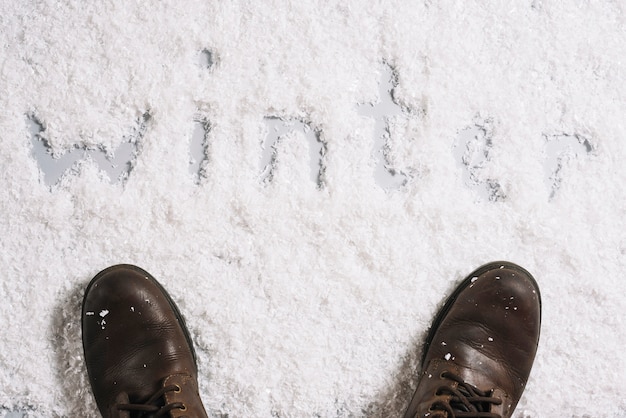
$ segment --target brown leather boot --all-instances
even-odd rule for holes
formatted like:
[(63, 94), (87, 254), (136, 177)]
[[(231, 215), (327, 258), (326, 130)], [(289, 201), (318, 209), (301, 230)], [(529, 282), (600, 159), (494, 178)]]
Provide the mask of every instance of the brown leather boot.
[(523, 268), (508, 262), (495, 262), (481, 267), (465, 279), (448, 300), (434, 321), (425, 344), (420, 377), (416, 391), (404, 418), (429, 417), (475, 417), (510, 418), (522, 394), (533, 363), (539, 339), (541, 316), (541, 303), (539, 289), (533, 277)]
[(104, 418), (166, 417), (171, 418), (207, 418), (206, 413), (198, 393), (196, 359), (191, 340), (182, 317), (169, 295), (151, 275), (138, 267), (130, 265), (118, 265), (107, 268), (94, 277), (85, 293), (82, 310), (83, 349), (92, 388), (99, 410)]

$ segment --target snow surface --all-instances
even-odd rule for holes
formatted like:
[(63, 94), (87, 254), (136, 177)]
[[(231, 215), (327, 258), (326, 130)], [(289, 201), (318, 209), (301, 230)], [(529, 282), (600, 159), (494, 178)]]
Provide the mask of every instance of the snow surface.
[[(625, 217), (626, 17), (623, 2), (517, 1), (198, 1), (157, 1), (1, 0), (0, 5), (0, 88), (1, 292), (6, 304), (0, 311), (0, 411), (22, 411), (33, 417), (98, 417), (83, 362), (78, 311), (86, 283), (100, 270), (114, 263), (130, 262), (149, 270), (168, 289), (186, 317), (199, 355), (200, 385), (206, 408), (213, 417), (394, 417), (402, 414), (412, 395), (422, 342), (434, 313), (459, 280), (483, 263), (500, 258), (517, 262), (535, 274), (543, 296), (543, 329), (537, 360), (515, 417), (626, 417), (625, 311)], [(67, 157), (73, 159), (55, 176), (46, 169)], [(383, 103), (391, 109), (385, 118), (367, 108)], [(41, 148), (60, 158), (41, 162)]]

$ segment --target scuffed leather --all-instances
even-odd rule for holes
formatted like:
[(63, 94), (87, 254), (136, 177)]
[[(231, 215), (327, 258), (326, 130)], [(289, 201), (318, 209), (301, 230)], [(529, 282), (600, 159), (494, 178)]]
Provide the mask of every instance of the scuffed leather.
[(539, 339), (541, 316), (541, 300), (536, 282), (528, 272), (512, 263), (496, 262), (482, 267), (473, 273), (460, 285), (439, 314), (433, 326), (427, 342), (417, 389), (410, 405), (405, 414), (405, 418), (429, 417), (428, 409), (433, 403), (437, 389), (443, 385), (457, 385), (441, 377), (441, 373), (449, 371), (461, 377), (468, 383), (484, 391), (490, 391), (502, 400), (502, 405), (493, 405), (491, 411), (507, 418), (511, 416), (525, 387), (535, 356)]
[(136, 266), (120, 265), (111, 267), (99, 273), (91, 282), (85, 294), (82, 312), (83, 346), (88, 373), (95, 398), (102, 415), (107, 418), (128, 417), (128, 412), (122, 411), (117, 412), (114, 406), (120, 402), (120, 398), (127, 398), (129, 403), (143, 403), (163, 386), (163, 382), (173, 376), (187, 376), (181, 379), (185, 404), (194, 405), (196, 417), (207, 417), (197, 392), (197, 368), (192, 345), (182, 317), (170, 297), (152, 276)]

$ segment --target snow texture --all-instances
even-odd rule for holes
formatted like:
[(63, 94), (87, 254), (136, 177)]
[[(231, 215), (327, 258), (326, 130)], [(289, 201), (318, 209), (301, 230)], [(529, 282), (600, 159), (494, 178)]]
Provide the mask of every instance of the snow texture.
[[(435, 312), (457, 283), (479, 265), (499, 258), (517, 262), (535, 275), (543, 295), (543, 330), (536, 362), (515, 417), (626, 417), (625, 307), (626, 109), (626, 5), (617, 1), (341, 1), (156, 1), (2, 0), (0, 4), (0, 89), (1, 293), (6, 305), (0, 311), (0, 411), (23, 411), (33, 417), (98, 417), (83, 363), (79, 311), (85, 285), (99, 270), (119, 262), (134, 263), (148, 270), (167, 288), (186, 317), (198, 353), (201, 394), (211, 417), (393, 417), (402, 415), (413, 392), (423, 340)], [(367, 108), (392, 103), (386, 117)]]

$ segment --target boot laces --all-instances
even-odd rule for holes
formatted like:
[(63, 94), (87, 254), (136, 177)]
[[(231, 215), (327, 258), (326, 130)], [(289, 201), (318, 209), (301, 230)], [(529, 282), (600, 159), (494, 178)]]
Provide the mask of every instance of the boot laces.
[(138, 413), (132, 417), (134, 418), (151, 417), (158, 417), (163, 415), (174, 409), (178, 409), (182, 411), (186, 410), (186, 406), (181, 402), (173, 402), (165, 405), (161, 399), (166, 392), (180, 392), (181, 390), (180, 386), (176, 385), (168, 385), (159, 390), (146, 401), (143, 403), (137, 403), (119, 404), (116, 406), (118, 410), (134, 411)]
[(462, 378), (450, 372), (446, 371), (441, 376), (457, 383), (456, 389), (452, 384), (440, 387), (437, 391), (435, 395), (451, 395), (450, 399), (446, 401), (437, 400), (432, 404), (430, 410), (435, 414), (431, 414), (429, 418), (433, 418), (438, 416), (450, 418), (501, 418), (501, 415), (490, 412), (492, 405), (500, 405), (503, 400), (493, 397), (491, 391), (482, 391), (474, 386), (465, 382)]

